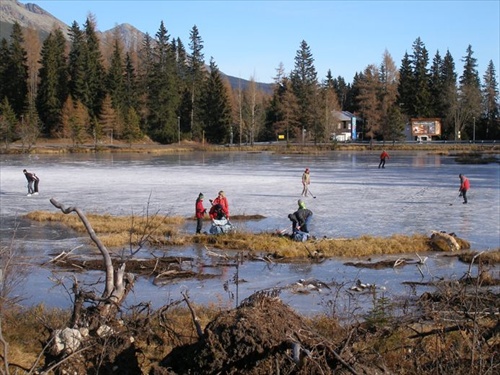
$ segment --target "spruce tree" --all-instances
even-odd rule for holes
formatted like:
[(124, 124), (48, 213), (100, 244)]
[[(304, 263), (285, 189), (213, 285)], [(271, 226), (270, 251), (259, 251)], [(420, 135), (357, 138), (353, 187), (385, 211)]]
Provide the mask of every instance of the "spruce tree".
[(17, 120), (16, 115), (8, 99), (5, 95), (3, 99), (0, 103), (0, 138), (4, 144), (6, 149), (7, 149), (12, 142), (16, 140), (16, 129)]
[(210, 73), (205, 83), (201, 98), (200, 108), (202, 112), (201, 117), (203, 120), (203, 129), (205, 138), (208, 142), (216, 144), (226, 142), (228, 138), (231, 122), (231, 108), (226, 88), (222, 80), (221, 74), (212, 57), (209, 66)]
[(303, 132), (311, 132), (315, 141), (322, 136), (321, 131), (318, 126), (318, 98), (319, 86), (317, 80), (317, 74), (314, 65), (314, 58), (307, 43), (303, 40), (300, 45), (300, 49), (296, 52), (294, 69), (291, 73), (291, 81), (294, 92), (298, 100), (300, 109), (298, 116)]
[(203, 87), (205, 72), (204, 67), (205, 63), (203, 51), (203, 41), (195, 24), (190, 33), (190, 40), (189, 44), (190, 52), (187, 58), (188, 66), (188, 75), (187, 79), (190, 95), (190, 106), (189, 129), (197, 140), (201, 138), (201, 120), (200, 116), (201, 112), (200, 104), (201, 94)]
[(455, 70), (455, 64), (452, 56), (448, 49), (443, 59), (440, 69), (441, 93), (435, 93), (439, 95), (438, 103), (440, 104), (438, 108), (439, 112), (438, 117), (442, 118), (442, 137), (446, 139), (453, 138), (454, 130), (454, 124), (452, 108), (455, 108), (457, 104), (457, 74)]
[(87, 46), (86, 45), (84, 35), (76, 21), (71, 26), (69, 30), (70, 42), (71, 46), (68, 59), (68, 69), (70, 82), (69, 83), (69, 91), (72, 97), (72, 99), (82, 101), (85, 99), (86, 86), (85, 79), (85, 63)]
[(481, 91), (479, 75), (477, 68), (477, 61), (473, 56), (472, 48), (469, 44), (466, 51), (466, 55), (463, 59), (464, 65), (464, 69), (462, 74), (459, 79), (459, 91), (458, 104), (460, 113), (456, 120), (457, 128), (460, 133), (460, 139), (472, 139), (476, 120), (479, 120), (481, 113)]
[(102, 103), (106, 94), (105, 87), (105, 73), (102, 55), (100, 49), (100, 42), (95, 29), (95, 22), (92, 17), (88, 17), (84, 26), (85, 33), (86, 51), (84, 63), (85, 88), (82, 102), (87, 108), (91, 117), (97, 117), (100, 113)]
[(399, 74), (398, 97), (398, 102), (402, 111), (410, 117), (415, 117), (415, 113), (413, 105), (414, 100), (415, 96), (415, 92), (414, 88), (416, 79), (412, 68), (410, 56), (406, 52), (400, 65)]
[(499, 91), (495, 67), (492, 60), (490, 60), (483, 78), (483, 84), (482, 88), (483, 96), (483, 106), (482, 125), (479, 134), (483, 139), (500, 139), (500, 110)]
[(178, 79), (175, 59), (169, 39), (170, 37), (162, 21), (159, 29), (156, 35), (156, 43), (153, 49), (153, 54), (154, 60), (152, 69), (148, 76), (149, 86), (148, 100), (147, 104), (149, 112), (148, 121), (150, 136), (156, 141), (163, 143), (171, 143), (178, 139), (178, 127), (177, 110), (180, 100), (180, 96), (177, 90)]
[(412, 107), (412, 115), (416, 117), (429, 117), (431, 110), (430, 102), (429, 81), (428, 65), (429, 61), (427, 49), (419, 36), (416, 40), (413, 45), (412, 65), (413, 69), (414, 87), (414, 91)]
[(62, 108), (68, 94), (68, 70), (65, 52), (65, 41), (64, 36), (61, 31), (58, 29), (48, 35), (42, 46), (39, 76), (39, 84), (37, 92), (36, 107), (46, 135), (53, 135), (60, 134), (62, 130), (61, 115)]
[(127, 103), (125, 78), (126, 78), (124, 65), (122, 53), (123, 54), (122, 48), (118, 39), (115, 39), (113, 45), (113, 51), (109, 68), (107, 74), (107, 91), (111, 97), (113, 109), (122, 114), (126, 114)]
[(2, 80), (3, 92), (16, 116), (18, 119), (23, 114), (27, 106), (28, 78), (27, 53), (23, 46), (24, 40), (21, 27), (18, 22), (15, 22), (12, 29), (8, 51), (7, 63), (4, 68)]

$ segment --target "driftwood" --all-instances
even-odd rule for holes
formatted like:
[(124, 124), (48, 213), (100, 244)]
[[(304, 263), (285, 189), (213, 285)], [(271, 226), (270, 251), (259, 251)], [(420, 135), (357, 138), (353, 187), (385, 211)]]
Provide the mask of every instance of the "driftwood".
[(100, 297), (93, 293), (83, 292), (78, 290), (78, 283), (74, 284), (73, 289), (75, 293), (75, 302), (74, 311), (73, 324), (80, 322), (80, 314), (75, 312), (81, 312), (81, 309), (77, 306), (85, 300), (91, 300), (98, 303), (99, 318), (112, 316), (123, 301), (131, 288), (133, 284), (133, 276), (125, 273), (125, 263), (115, 270), (112, 261), (109, 251), (96, 234), (91, 224), (83, 212), (78, 207), (66, 207), (52, 197), (50, 201), (53, 206), (59, 209), (65, 214), (76, 213), (84, 225), (90, 237), (99, 249), (103, 259), (105, 271), (105, 289)]

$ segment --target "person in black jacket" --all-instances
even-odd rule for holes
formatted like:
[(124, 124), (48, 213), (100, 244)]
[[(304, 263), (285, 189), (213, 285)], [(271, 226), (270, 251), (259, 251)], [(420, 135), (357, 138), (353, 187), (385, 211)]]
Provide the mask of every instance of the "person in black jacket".
[(288, 217), (292, 222), (292, 232), (300, 231), (304, 232), (309, 233), (308, 225), (313, 215), (312, 210), (301, 208), (292, 214), (289, 214)]
[(28, 183), (28, 196), (29, 196), (33, 195), (31, 194), (38, 195), (38, 186), (40, 179), (35, 175), (37, 174), (29, 172), (25, 169), (24, 168), (23, 173), (24, 173)]

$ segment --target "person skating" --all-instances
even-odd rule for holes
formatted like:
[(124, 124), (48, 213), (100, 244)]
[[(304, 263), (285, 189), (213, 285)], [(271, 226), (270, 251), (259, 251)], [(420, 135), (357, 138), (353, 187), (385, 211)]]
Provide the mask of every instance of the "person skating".
[(384, 150), (383, 150), (380, 156), (380, 160), (378, 168), (385, 168), (386, 159), (389, 159), (390, 157), (388, 153)]
[(195, 207), (195, 216), (197, 220), (196, 234), (197, 234), (201, 233), (202, 227), (202, 222), (204, 217), (206, 213), (206, 209), (204, 208), (203, 201), (204, 196), (201, 192), (196, 200)]
[[(28, 183), (28, 192), (27, 196), (31, 196), (33, 194), (38, 195), (38, 185), (39, 179), (34, 173), (28, 172), (25, 168), (23, 171)], [(35, 185), (35, 188), (32, 186)]]
[(470, 188), (470, 182), (468, 178), (462, 174), (459, 174), (460, 182), (460, 186), (459, 188), (460, 196), (464, 197), (463, 198), (463, 204), (467, 204), (468, 202), (467, 196), (467, 192)]
[(306, 197), (308, 194), (309, 193), (308, 188), (310, 184), (310, 172), (309, 168), (306, 168), (302, 175), (302, 186), (303, 184), (302, 196)]

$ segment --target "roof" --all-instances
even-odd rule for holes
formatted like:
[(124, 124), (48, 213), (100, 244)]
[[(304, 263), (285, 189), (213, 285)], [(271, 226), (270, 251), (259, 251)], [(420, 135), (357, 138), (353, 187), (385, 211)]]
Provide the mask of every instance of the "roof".
[(356, 117), (355, 115), (347, 111), (332, 111), (332, 114), (341, 121), (351, 121), (352, 118)]

